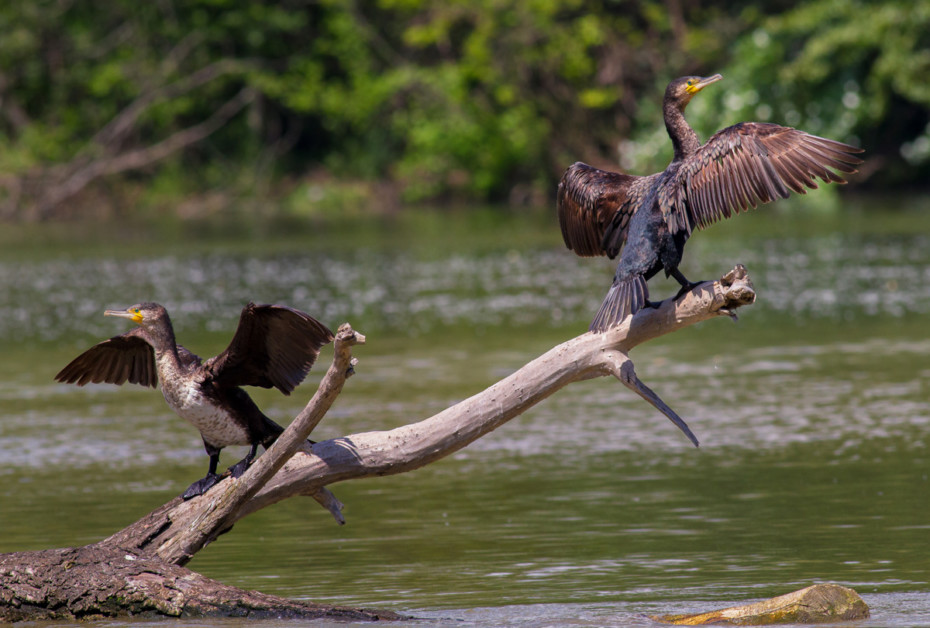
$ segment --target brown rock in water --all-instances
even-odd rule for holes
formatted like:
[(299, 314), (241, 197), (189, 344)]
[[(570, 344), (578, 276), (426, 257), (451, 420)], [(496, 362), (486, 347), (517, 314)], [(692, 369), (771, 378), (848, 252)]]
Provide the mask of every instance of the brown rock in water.
[(677, 625), (705, 625), (709, 624), (762, 625), (834, 622), (832, 621), (864, 619), (869, 617), (869, 607), (854, 590), (835, 584), (817, 584), (791, 593), (755, 603), (698, 614), (677, 614), (652, 616), (651, 619), (663, 623)]

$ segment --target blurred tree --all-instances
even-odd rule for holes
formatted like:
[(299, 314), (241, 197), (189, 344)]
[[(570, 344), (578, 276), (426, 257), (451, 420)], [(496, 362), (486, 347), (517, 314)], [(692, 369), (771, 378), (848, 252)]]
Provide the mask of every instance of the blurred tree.
[(387, 176), (400, 182), (407, 200), (437, 199), (446, 196), (517, 203), (545, 198), (566, 163), (581, 157), (600, 162), (614, 153), (617, 142), (629, 131), (638, 101), (632, 96), (676, 57), (683, 64), (696, 64), (721, 52), (722, 42), (703, 30), (685, 28), (687, 21), (720, 20), (720, 11), (694, 9), (686, 12), (673, 0), (586, 2), (582, 0), (536, 0), (532, 2), (501, 2), (497, 0), (358, 0), (348, 3), (332, 2), (330, 18), (344, 36), (331, 50), (341, 75), (317, 83), (305, 80), (307, 68), (295, 66), (266, 91), (292, 110), (318, 115), (331, 135), (341, 138), (339, 147), (324, 160), (333, 172), (345, 175)]
[(139, 3), (128, 0), (99, 3), (79, 0), (33, 2), (0, 4), (0, 83), (0, 186), (4, 187), (3, 212), (40, 220), (62, 210), (62, 204), (93, 182), (115, 174), (137, 171), (151, 177), (157, 164), (174, 157), (203, 178), (226, 157), (255, 158), (259, 143), (275, 148), (278, 139), (262, 136), (263, 128), (251, 128), (241, 120), (235, 134), (216, 141), (210, 155), (193, 148), (231, 122), (246, 106), (258, 107), (259, 92), (251, 85), (251, 76), (273, 66), (289, 54), (288, 39), (306, 35), (307, 10), (290, 11), (285, 1), (274, 7), (258, 1), (199, 0), (183, 3)]
[[(925, 186), (930, 177), (930, 86), (918, 77), (930, 75), (930, 0), (813, 0), (776, 15), (763, 16), (757, 8), (746, 8), (740, 22), (757, 25), (735, 41), (728, 64), (721, 70), (726, 81), (708, 90), (689, 109), (690, 118), (705, 138), (720, 128), (745, 120), (769, 121), (800, 128), (812, 133), (863, 146), (867, 151), (863, 174), (873, 187), (907, 184)], [(623, 163), (630, 168), (655, 167), (657, 163), (645, 163), (663, 139), (653, 125), (651, 134), (645, 130), (624, 145), (630, 150)]]
[(575, 160), (647, 173), (664, 167), (669, 150), (658, 106), (666, 82), (677, 75), (723, 71), (727, 81), (688, 109), (695, 126), (708, 132), (742, 119), (769, 119), (840, 139), (861, 141), (882, 171), (876, 181), (925, 182), (930, 152), (928, 89), (920, 79), (928, 65), (928, 0), (813, 0), (801, 5), (769, 0), (734, 11), (730, 3), (692, 0), (300, 0), (189, 0), (178, 2), (39, 0), (0, 4), (0, 215), (39, 219), (105, 203), (124, 208), (140, 189), (164, 193), (169, 200), (214, 188), (229, 197), (283, 196), (289, 181), (319, 170), (334, 180), (393, 181), (402, 200), (504, 201), (514, 204), (548, 202), (560, 172)]

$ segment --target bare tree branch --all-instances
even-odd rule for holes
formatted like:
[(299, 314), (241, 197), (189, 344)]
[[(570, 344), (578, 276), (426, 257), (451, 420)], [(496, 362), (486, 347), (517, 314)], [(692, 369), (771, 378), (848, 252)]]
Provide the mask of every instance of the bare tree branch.
[[(269, 455), (268, 466), (248, 473), (237, 481), (226, 481), (208, 494), (170, 508), (165, 526), (147, 540), (163, 560), (183, 565), (194, 552), (244, 516), (290, 497), (317, 493), (326, 486), (345, 480), (390, 475), (411, 471), (449, 455), (512, 419), (572, 382), (612, 375), (653, 404), (694, 439), (684, 422), (652, 391), (636, 378), (628, 351), (644, 342), (711, 318), (731, 315), (734, 309), (753, 302), (755, 293), (745, 268), (739, 266), (717, 282), (705, 283), (679, 298), (666, 300), (656, 309), (647, 308), (625, 322), (601, 334), (586, 333), (557, 346), (485, 390), (429, 418), (390, 430), (354, 434), (301, 447), (255, 494), (252, 479), (257, 474), (266, 475), (269, 468), (277, 468), (280, 460), (272, 448), (256, 462), (256, 468)], [(284, 435), (277, 441), (290, 452), (296, 438), (301, 446), (306, 438), (304, 419), (317, 398), (333, 400), (344, 381), (337, 375), (346, 366), (351, 345), (337, 342), (337, 354), (315, 397), (294, 423), (301, 426), (286, 439)], [(352, 330), (347, 325), (340, 329), (340, 335)], [(249, 489), (238, 486), (249, 482)], [(329, 498), (317, 498), (323, 504)]]
[(95, 160), (73, 172), (62, 182), (49, 188), (40, 198), (37, 204), (37, 212), (40, 217), (44, 217), (57, 205), (78, 192), (99, 177), (141, 168), (161, 160), (181, 149), (201, 141), (223, 126), (249, 103), (255, 98), (255, 91), (247, 86), (241, 90), (208, 118), (200, 123), (177, 132), (154, 145), (105, 158)]
[(25, 110), (17, 101), (13, 96), (9, 87), (9, 79), (4, 73), (0, 72), (0, 110), (14, 131), (14, 135), (18, 135), (21, 130), (27, 126), (30, 122), (29, 116)]
[[(168, 84), (163, 83), (200, 42), (203, 36), (193, 32), (177, 43), (164, 58), (159, 71), (150, 82), (161, 83), (143, 88), (140, 95), (115, 116), (66, 162), (48, 166), (40, 166), (24, 172), (0, 176), (0, 188), (5, 188), (5, 196), (0, 201), (0, 216), (12, 216), (15, 212), (26, 210), (25, 217), (32, 220), (47, 218), (56, 207), (98, 178), (148, 166), (204, 139), (223, 126), (244, 107), (256, 99), (254, 88), (245, 87), (201, 122), (179, 131), (148, 146), (130, 145), (129, 139), (137, 132), (142, 117), (156, 105), (181, 97), (226, 76), (244, 73), (254, 65), (248, 60), (227, 58), (209, 64)], [(28, 120), (13, 101), (6, 98), (0, 104), (0, 109), (15, 126), (28, 125)], [(5, 77), (0, 73), (0, 96), (4, 96)]]
[(337, 333), (333, 360), (315, 395), (280, 437), (240, 479), (226, 479), (208, 493), (186, 502), (177, 498), (102, 541), (84, 547), (0, 555), (0, 621), (40, 620), (137, 613), (144, 609), (171, 616), (267, 613), (306, 617), (341, 616), (365, 619), (398, 618), (389, 614), (311, 605), (238, 590), (216, 582), (181, 567), (196, 553), (244, 516), (289, 497), (310, 495), (342, 523), (342, 505), (326, 487), (338, 481), (408, 472), (447, 456), (493, 430), (572, 382), (611, 375), (643, 396), (671, 418), (678, 416), (636, 377), (628, 351), (643, 342), (717, 316), (733, 316), (734, 309), (753, 302), (755, 294), (745, 269), (741, 265), (719, 281), (706, 283), (680, 297), (662, 302), (657, 309), (647, 308), (603, 334), (586, 333), (557, 346), (485, 390), (429, 418), (390, 430), (355, 434), (310, 445), (306, 438), (332, 405), (353, 370), (352, 346), (365, 342), (347, 323)]
[[(198, 551), (217, 536), (231, 526), (236, 514), (299, 449), (304, 446), (310, 434), (324, 416), (341, 391), (346, 379), (352, 374), (353, 359), (351, 355), (351, 347), (357, 344), (364, 344), (365, 338), (352, 330), (351, 326), (345, 324), (338, 330), (335, 342), (335, 356), (316, 393), (302, 411), (267, 451), (239, 479), (231, 478), (224, 483), (223, 490), (212, 506), (198, 515), (195, 525), (190, 525), (178, 535), (159, 546), (158, 553), (163, 559), (174, 564), (184, 564)], [(318, 500), (325, 507), (332, 509), (334, 496), (324, 493)], [(315, 489), (314, 494), (321, 493)]]
[[(249, 66), (243, 62), (235, 59), (223, 59), (206, 66), (170, 84), (146, 91), (132, 102), (91, 138), (90, 145), (102, 146), (106, 152), (112, 152), (114, 145), (122, 140), (134, 127), (141, 115), (155, 104), (177, 98), (224, 76), (243, 72)], [(176, 55), (188, 54), (187, 47), (195, 42), (189, 35), (178, 44)], [(176, 58), (170, 54), (165, 64), (176, 63)]]

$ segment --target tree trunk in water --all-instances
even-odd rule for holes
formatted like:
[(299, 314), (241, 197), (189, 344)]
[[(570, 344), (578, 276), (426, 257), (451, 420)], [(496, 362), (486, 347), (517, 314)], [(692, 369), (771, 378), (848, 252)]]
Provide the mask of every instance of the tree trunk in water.
[(570, 383), (611, 374), (658, 409), (698, 444), (683, 420), (637, 377), (628, 353), (636, 345), (711, 318), (734, 315), (735, 308), (752, 303), (756, 295), (744, 267), (738, 266), (719, 281), (704, 283), (678, 298), (665, 301), (600, 334), (585, 333), (554, 348), (489, 388), (427, 419), (390, 430), (350, 435), (310, 445), (306, 439), (326, 414), (354, 370), (353, 346), (366, 340), (346, 323), (337, 332), (333, 361), (311, 400), (274, 444), (239, 479), (227, 478), (206, 494), (185, 502), (178, 497), (104, 540), (84, 547), (0, 555), (0, 620), (15, 621), (126, 615), (144, 613), (174, 616), (248, 616), (339, 617), (355, 619), (398, 619), (393, 613), (301, 603), (223, 585), (184, 568), (191, 557), (233, 526), (239, 519), (279, 501), (296, 496), (311, 496), (343, 524), (342, 505), (326, 487), (339, 481), (408, 472), (453, 453), (510, 420)]

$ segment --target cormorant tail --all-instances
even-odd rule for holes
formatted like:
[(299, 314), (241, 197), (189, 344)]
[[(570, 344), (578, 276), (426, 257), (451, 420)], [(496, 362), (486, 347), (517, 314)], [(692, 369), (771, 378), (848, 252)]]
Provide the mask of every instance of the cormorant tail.
[(260, 442), (266, 449), (272, 445), (283, 432), (284, 428), (266, 416), (262, 415), (263, 421), (262, 430), (264, 434)]
[(645, 278), (641, 275), (635, 275), (624, 279), (615, 278), (606, 296), (588, 329), (592, 332), (600, 333), (621, 322), (628, 316), (635, 314), (646, 305), (648, 298), (648, 291)]

